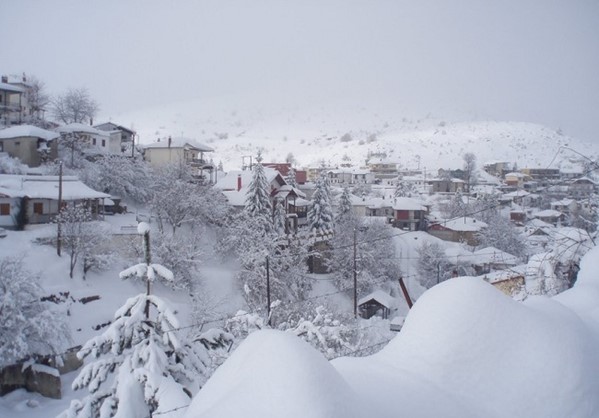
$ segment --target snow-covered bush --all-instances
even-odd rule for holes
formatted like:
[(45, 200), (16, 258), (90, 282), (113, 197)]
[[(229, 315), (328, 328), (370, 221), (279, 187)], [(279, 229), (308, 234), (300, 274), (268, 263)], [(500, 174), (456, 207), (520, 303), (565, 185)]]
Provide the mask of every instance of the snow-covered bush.
[(0, 174), (24, 174), (28, 171), (28, 166), (21, 163), (20, 159), (10, 157), (9, 155), (4, 153), (0, 153)]
[(133, 159), (123, 155), (106, 155), (97, 157), (94, 162), (87, 161), (83, 163), (81, 168), (76, 174), (86, 185), (109, 194), (132, 200), (139, 203), (144, 203), (148, 201), (151, 195), (152, 187), (151, 188), (152, 175), (149, 164), (140, 158)]
[(356, 328), (348, 325), (341, 320), (323, 306), (316, 306), (313, 311), (306, 312), (306, 316), (302, 316), (294, 323), (283, 323), (278, 328), (291, 332), (304, 340), (321, 352), (328, 358), (333, 358), (356, 349)]
[(422, 286), (428, 289), (438, 283), (446, 280), (451, 277), (450, 264), (445, 254), (443, 246), (436, 242), (425, 242), (418, 247), (418, 279)]
[(15, 258), (1, 258), (0, 264), (0, 367), (34, 356), (54, 354), (63, 351), (71, 340), (70, 333), (63, 314), (51, 308), (48, 302), (42, 302), (43, 290), (39, 283), (39, 277), (31, 273), (24, 268), (22, 260)]
[(527, 293), (533, 295), (543, 295), (554, 296), (573, 286), (577, 278), (580, 260), (594, 245), (588, 233), (581, 229), (567, 227), (557, 230), (547, 252), (533, 255), (527, 264), (526, 275)]

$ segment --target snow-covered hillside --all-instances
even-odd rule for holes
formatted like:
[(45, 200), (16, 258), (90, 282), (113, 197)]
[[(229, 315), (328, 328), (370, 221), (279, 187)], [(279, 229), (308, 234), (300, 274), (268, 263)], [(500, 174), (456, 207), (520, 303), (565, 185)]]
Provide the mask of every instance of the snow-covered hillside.
[[(406, 168), (457, 168), (463, 166), (462, 157), (465, 152), (474, 152), (480, 164), (489, 161), (513, 161), (519, 166), (546, 167), (560, 161), (555, 158), (561, 146), (568, 146), (589, 156), (599, 154), (599, 147), (570, 137), (555, 129), (534, 124), (521, 122), (480, 121), (475, 118), (447, 118), (437, 115), (414, 116), (410, 112), (382, 106), (378, 109), (344, 105), (318, 105), (308, 109), (293, 107), (272, 109), (230, 104), (223, 100), (219, 102), (196, 101), (172, 104), (114, 116), (119, 123), (132, 126), (139, 132), (142, 143), (148, 143), (160, 138), (182, 136), (193, 138), (215, 148), (214, 162), (222, 161), (226, 169), (239, 168), (243, 156), (254, 155), (261, 148), (267, 161), (284, 161), (289, 153), (293, 154), (299, 166), (316, 166), (322, 160), (333, 165), (350, 162), (354, 165), (363, 165), (369, 152), (383, 153)], [(567, 156), (569, 151), (562, 151), (561, 156)]]

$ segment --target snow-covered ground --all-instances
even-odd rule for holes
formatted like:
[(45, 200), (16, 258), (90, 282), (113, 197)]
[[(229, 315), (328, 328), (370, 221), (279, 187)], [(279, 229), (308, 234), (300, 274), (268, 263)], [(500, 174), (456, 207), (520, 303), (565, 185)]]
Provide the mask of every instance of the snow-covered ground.
[(599, 350), (599, 249), (595, 248), (583, 258), (578, 281), (573, 288), (554, 298), (532, 297), (523, 302), (516, 302), (481, 280), (472, 278), (450, 280), (427, 291), (410, 311), (403, 329), (385, 348), (372, 356), (360, 358), (340, 358), (328, 363), (307, 344), (287, 334), (274, 331), (261, 331), (250, 336), (213, 376), (194, 399), (185, 416), (189, 418), (218, 417), (317, 417), (336, 418), (375, 416), (380, 417), (414, 416), (421, 417), (488, 417), (591, 418), (599, 415), (599, 363), (596, 354)]
[[(34, 273), (39, 273), (40, 281), (46, 295), (58, 295), (62, 292), (69, 292), (68, 298), (63, 296), (64, 302), (56, 305), (57, 310), (70, 312), (67, 321), (71, 329), (72, 341), (68, 346), (74, 346), (82, 344), (103, 331), (93, 327), (105, 325), (113, 319), (115, 311), (129, 298), (145, 291), (145, 285), (139, 280), (120, 280), (119, 272), (133, 264), (121, 257), (106, 271), (88, 273), (86, 280), (81, 279), (81, 272), (77, 270), (74, 279), (69, 278), (69, 258), (64, 248), (62, 258), (57, 255), (54, 243), (56, 238), (56, 225), (34, 225), (27, 227), (26, 231), (7, 231), (7, 237), (0, 239), (0, 256), (5, 257), (17, 257), (22, 258), (27, 269)], [(83, 391), (74, 392), (70, 387), (79, 370), (62, 376), (62, 400), (53, 400), (20, 389), (0, 398), (0, 417), (53, 417), (67, 408), (71, 400), (82, 397)], [(219, 312), (213, 312), (215, 316), (231, 315), (243, 306), (242, 298), (233, 288), (233, 273), (236, 266), (221, 265), (214, 261), (202, 268), (203, 278), (207, 282), (205, 300), (218, 304)], [(182, 325), (186, 326), (192, 322), (190, 296), (182, 291), (174, 291), (156, 282), (152, 291), (167, 300), (176, 311)], [(133, 226), (137, 224), (134, 213), (121, 215), (107, 216), (106, 221), (115, 233), (113, 240), (115, 246), (141, 246), (141, 236), (121, 234), (121, 226)], [(99, 299), (83, 304), (80, 299), (99, 295)]]

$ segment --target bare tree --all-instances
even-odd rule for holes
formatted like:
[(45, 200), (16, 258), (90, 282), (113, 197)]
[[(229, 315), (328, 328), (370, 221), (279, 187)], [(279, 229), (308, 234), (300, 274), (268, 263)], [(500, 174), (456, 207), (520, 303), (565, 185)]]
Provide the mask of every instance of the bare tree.
[(464, 165), (463, 169), (464, 171), (464, 179), (466, 182), (467, 192), (470, 192), (470, 187), (474, 180), (474, 176), (475, 176), (474, 172), (476, 168), (476, 157), (472, 152), (468, 152), (463, 155)]
[(56, 119), (66, 124), (73, 123), (92, 123), (94, 117), (97, 113), (99, 109), (98, 103), (90, 95), (86, 88), (75, 88), (69, 90), (65, 93), (54, 98), (51, 102), (52, 107), (51, 109), (53, 114)]
[(83, 261), (83, 279), (90, 269), (95, 268), (101, 269), (105, 267), (105, 264), (110, 262), (110, 251), (103, 241), (108, 231), (104, 230), (98, 223), (92, 221), (92, 215), (89, 209), (82, 205), (70, 205), (62, 209), (56, 219), (61, 225), (63, 234), (62, 239), (64, 246), (68, 252), (70, 261), (69, 268), (69, 276), (73, 278), (75, 268), (81, 257)]
[(26, 115), (29, 122), (37, 126), (45, 127), (44, 117), (44, 113), (50, 103), (50, 97), (47, 93), (45, 87), (45, 83), (34, 76), (30, 76), (28, 81), (27, 98), (30, 110), (30, 115)]

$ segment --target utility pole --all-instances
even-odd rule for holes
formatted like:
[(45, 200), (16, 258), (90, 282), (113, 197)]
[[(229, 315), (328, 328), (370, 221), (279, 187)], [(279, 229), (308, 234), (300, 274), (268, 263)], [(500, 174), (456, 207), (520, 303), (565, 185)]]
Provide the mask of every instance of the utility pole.
[(131, 147), (131, 154), (132, 160), (134, 157), (134, 153), (135, 141), (135, 137), (139, 134), (134, 133), (131, 137), (132, 142)]
[(58, 212), (57, 235), (57, 256), (61, 256), (62, 232), (61, 223), (62, 225), (61, 217), (60, 217), (62, 209), (62, 184), (63, 168), (63, 164), (60, 160), (59, 167), (59, 176), (58, 199)]
[(410, 297), (402, 277), (400, 275), (399, 281), (400, 287), (407, 303), (409, 308), (411, 309), (413, 305), (413, 304)]
[(268, 324), (270, 327), (271, 323), (271, 305), (270, 284), (269, 263), (269, 258), (270, 257), (266, 256), (266, 281), (267, 303), (267, 312)]
[[(144, 237), (145, 261), (148, 270), (150, 267), (151, 262), (150, 241), (150, 233), (149, 229), (144, 232)], [(145, 309), (145, 313), (146, 319), (149, 319), (150, 302), (147, 300)], [(150, 279), (146, 275), (147, 291), (147, 296), (151, 295), (150, 294)]]
[(354, 289), (354, 317), (357, 318), (358, 316), (357, 301), (358, 303), (357, 296), (357, 231), (354, 227), (353, 242), (353, 276), (354, 286), (353, 291)]

